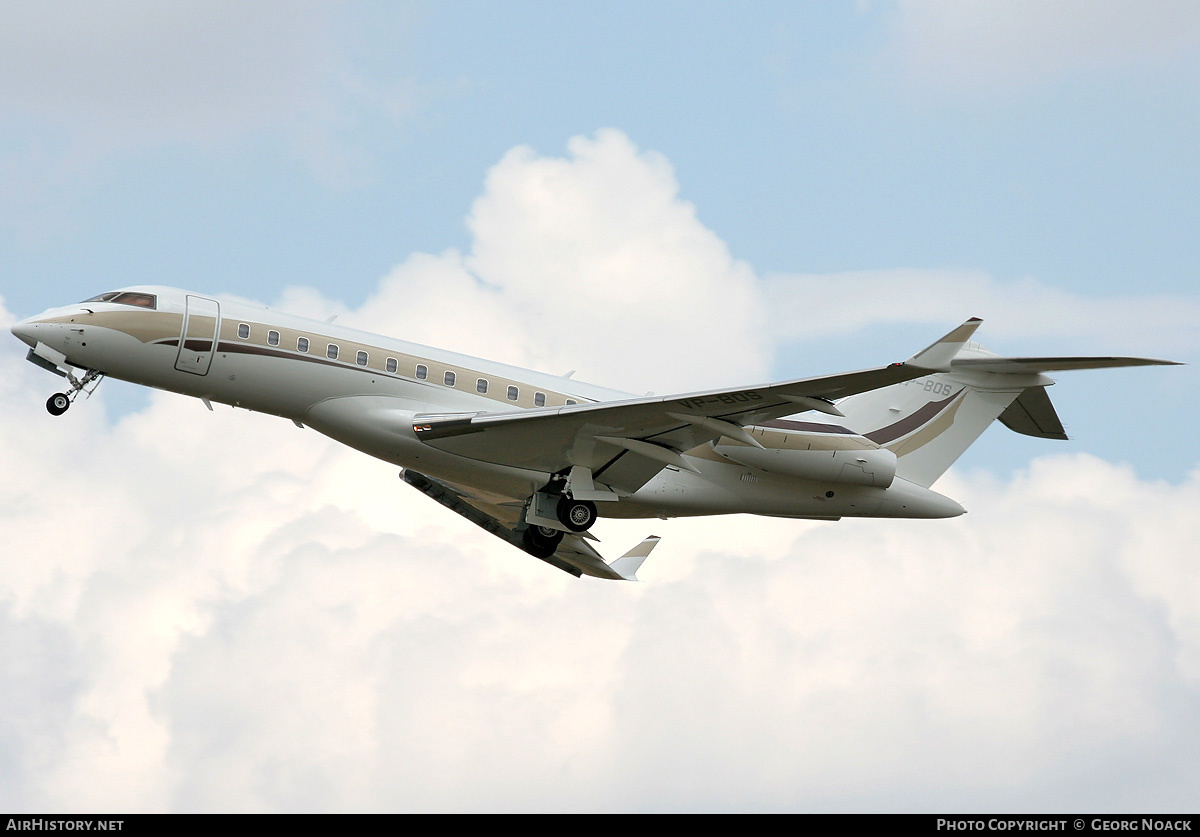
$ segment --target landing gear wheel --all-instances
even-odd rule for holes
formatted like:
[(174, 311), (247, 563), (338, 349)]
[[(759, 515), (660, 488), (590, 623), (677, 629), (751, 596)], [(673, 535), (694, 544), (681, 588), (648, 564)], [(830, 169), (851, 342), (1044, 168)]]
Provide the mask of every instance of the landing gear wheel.
[(595, 504), (589, 501), (579, 501), (563, 496), (559, 501), (557, 508), (557, 516), (560, 522), (573, 532), (583, 532), (590, 528), (596, 520), (597, 512)]
[(526, 551), (538, 558), (546, 558), (552, 556), (557, 549), (564, 536), (563, 531), (539, 526), (529, 526), (523, 533), (522, 538)]
[(63, 393), (56, 393), (49, 398), (46, 403), (46, 408), (51, 415), (58, 416), (66, 412), (70, 406), (71, 402), (67, 394)]

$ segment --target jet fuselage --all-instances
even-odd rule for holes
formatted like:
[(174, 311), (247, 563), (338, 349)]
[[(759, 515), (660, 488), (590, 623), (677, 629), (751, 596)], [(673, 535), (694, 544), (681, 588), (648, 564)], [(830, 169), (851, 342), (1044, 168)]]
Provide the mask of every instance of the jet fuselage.
[[(221, 300), (172, 288), (142, 286), (48, 311), (12, 326), (12, 333), (45, 356), (126, 381), (286, 418), (387, 462), (518, 502), (546, 485), (552, 474), (450, 454), (422, 441), (413, 430), (414, 417), (426, 414), (477, 413), (541, 409), (631, 399), (628, 393), (283, 313), (241, 301)], [(743, 513), (804, 518), (873, 517), (944, 518), (963, 513), (955, 501), (885, 471), (888, 451), (837, 423), (793, 420), (746, 428), (767, 455), (734, 439), (721, 439), (684, 452), (689, 471), (669, 464), (634, 493), (597, 505), (601, 517), (651, 517)], [(153, 299), (153, 306), (138, 305), (138, 295)], [(782, 466), (788, 456), (800, 466)]]

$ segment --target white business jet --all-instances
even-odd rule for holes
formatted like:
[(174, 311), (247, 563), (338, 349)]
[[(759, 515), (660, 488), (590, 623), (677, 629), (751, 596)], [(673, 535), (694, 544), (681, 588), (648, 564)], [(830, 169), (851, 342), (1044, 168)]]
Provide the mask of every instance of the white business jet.
[[(1046, 438), (1067, 438), (1046, 392), (1048, 372), (1172, 363), (1144, 358), (1098, 357), (1003, 358), (969, 341), (981, 321), (972, 318), (904, 362), (858, 371), (727, 390), (644, 398), (550, 375), (167, 287), (139, 286), (107, 293), (18, 322), (11, 331), (31, 347), (27, 359), (67, 380), (67, 389), (47, 400), (49, 413), (61, 416), (81, 392), (88, 396), (105, 376), (197, 397), (211, 410), (213, 401), (284, 417), (401, 468), (403, 481), (513, 545), (572, 575), (631, 580), (659, 539), (653, 535), (610, 564), (591, 545), (596, 517), (645, 518), (743, 513), (813, 520), (836, 520), (843, 517), (946, 518), (963, 514), (961, 505), (929, 488), (995, 418), (1019, 433)], [(821, 420), (795, 416), (816, 412)]]

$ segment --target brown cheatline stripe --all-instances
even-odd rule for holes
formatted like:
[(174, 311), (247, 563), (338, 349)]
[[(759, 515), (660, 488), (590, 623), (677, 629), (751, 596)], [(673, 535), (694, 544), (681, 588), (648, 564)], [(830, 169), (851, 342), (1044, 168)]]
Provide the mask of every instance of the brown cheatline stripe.
[(865, 438), (880, 445), (888, 443), (917, 429), (930, 421), (949, 406), (953, 401), (965, 392), (965, 387), (941, 401), (930, 402), (912, 414), (892, 424), (864, 434)]
[(935, 441), (953, 425), (957, 411), (965, 402), (965, 397), (956, 400), (940, 415), (916, 431), (894, 444), (887, 447), (899, 458), (906, 456)]
[[(396, 374), (339, 360), (334, 360), (316, 355), (288, 351), (258, 346), (251, 344), (238, 344), (220, 341), (214, 351), (222, 353), (257, 355), (295, 360), (394, 377), (404, 377)], [(178, 337), (157, 341), (155, 345), (178, 346), (179, 342)], [(205, 346), (211, 349), (211, 341), (204, 340)], [(185, 346), (190, 349), (193, 341), (189, 340)]]

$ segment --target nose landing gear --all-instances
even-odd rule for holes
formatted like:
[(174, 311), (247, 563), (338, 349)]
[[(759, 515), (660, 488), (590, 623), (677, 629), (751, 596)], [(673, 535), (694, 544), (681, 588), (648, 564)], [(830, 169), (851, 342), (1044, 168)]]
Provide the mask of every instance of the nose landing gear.
[(63, 393), (57, 393), (49, 397), (46, 403), (46, 409), (51, 415), (58, 416), (66, 412), (69, 407), (71, 402), (67, 394)]
[(68, 392), (54, 394), (46, 401), (46, 409), (52, 416), (59, 416), (65, 413), (81, 391), (89, 398), (104, 377), (104, 373), (94, 369), (88, 369), (82, 378), (77, 378), (67, 370), (64, 374), (70, 384), (70, 388)]

